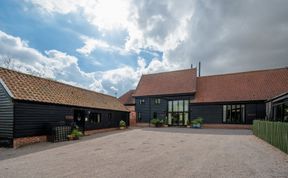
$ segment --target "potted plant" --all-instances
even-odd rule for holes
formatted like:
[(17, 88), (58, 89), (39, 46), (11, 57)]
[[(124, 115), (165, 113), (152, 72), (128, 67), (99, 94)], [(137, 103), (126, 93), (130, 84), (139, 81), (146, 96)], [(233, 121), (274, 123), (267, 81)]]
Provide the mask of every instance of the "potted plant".
[(163, 120), (158, 119), (154, 118), (156, 119), (153, 119), (150, 121), (152, 125), (154, 125), (156, 127), (161, 127), (163, 124), (164, 123)]
[(198, 118), (193, 120), (192, 122), (191, 120), (191, 127), (194, 128), (201, 128), (203, 121), (204, 120), (200, 117), (198, 117)]
[(121, 130), (125, 129), (126, 127), (126, 122), (122, 120), (119, 122), (119, 126)]
[(72, 134), (70, 134), (66, 137), (68, 137), (68, 140), (77, 140), (82, 136), (83, 136), (82, 132), (75, 128), (74, 128), (71, 133)]

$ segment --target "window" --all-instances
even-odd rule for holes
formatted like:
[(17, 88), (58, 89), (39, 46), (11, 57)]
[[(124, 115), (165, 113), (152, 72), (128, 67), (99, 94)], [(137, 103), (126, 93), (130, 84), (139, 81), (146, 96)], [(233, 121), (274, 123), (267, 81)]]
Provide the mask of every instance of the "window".
[(188, 100), (184, 100), (184, 110), (186, 113), (189, 109), (189, 101)]
[(144, 99), (140, 99), (139, 102), (140, 105), (145, 103), (145, 100)]
[(284, 111), (283, 117), (284, 115), (283, 120), (284, 122), (288, 122), (288, 103), (287, 101), (284, 105), (283, 103), (283, 113)]
[(157, 117), (157, 112), (153, 112), (153, 118), (156, 119)]
[(176, 101), (173, 101), (173, 112), (177, 112), (178, 110), (178, 100), (174, 100)]
[(168, 101), (168, 125), (187, 125), (189, 120), (189, 113), (188, 115), (189, 109), (189, 100), (171, 100), (173, 101)]
[(112, 113), (108, 113), (108, 119), (112, 119)]
[(156, 98), (154, 101), (155, 104), (160, 104), (161, 100), (160, 98)]
[(276, 105), (272, 108), (274, 108), (274, 121), (287, 122), (288, 122), (288, 103), (286, 100), (286, 102)]
[(179, 112), (183, 112), (184, 107), (183, 104), (183, 100), (179, 100), (178, 103), (178, 108)]
[(172, 112), (172, 101), (168, 101), (168, 112)]
[(93, 112), (89, 114), (89, 122), (94, 124), (98, 124), (101, 123), (101, 114), (99, 113), (93, 113)]
[(137, 117), (138, 121), (141, 121), (142, 119), (141, 113), (139, 112), (138, 111)]
[(245, 105), (241, 105), (237, 104), (239, 105), (223, 105), (223, 123), (236, 124), (241, 124), (245, 123)]

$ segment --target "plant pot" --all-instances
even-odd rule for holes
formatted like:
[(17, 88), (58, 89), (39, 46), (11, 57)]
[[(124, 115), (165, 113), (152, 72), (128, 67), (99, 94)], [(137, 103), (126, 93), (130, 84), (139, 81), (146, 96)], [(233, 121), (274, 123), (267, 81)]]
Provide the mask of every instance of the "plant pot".
[(161, 127), (163, 125), (161, 123), (157, 123), (156, 125), (155, 123), (155, 127)]
[(192, 124), (192, 128), (201, 128), (201, 124), (199, 123), (197, 124)]
[(120, 130), (124, 130), (126, 128), (124, 127), (120, 127)]
[(189, 128), (192, 126), (188, 125), (185, 127)]

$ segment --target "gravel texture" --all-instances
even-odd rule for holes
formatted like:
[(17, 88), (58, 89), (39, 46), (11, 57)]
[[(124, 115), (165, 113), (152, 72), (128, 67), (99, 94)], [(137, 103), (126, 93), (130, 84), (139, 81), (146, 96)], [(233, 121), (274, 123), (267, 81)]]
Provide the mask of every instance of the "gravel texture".
[(257, 177), (265, 178), (272, 177), (288, 177), (288, 155), (252, 135), (250, 130), (201, 129), (175, 128), (142, 128), (117, 133), (60, 146), (0, 161), (0, 177), (63, 177), (103, 177), (107, 178), (124, 177), (122, 178), (131, 177), (135, 178), (142, 177), (161, 177), (166, 178), (173, 177), (201, 177), (205, 178), (214, 177), (240, 178)]

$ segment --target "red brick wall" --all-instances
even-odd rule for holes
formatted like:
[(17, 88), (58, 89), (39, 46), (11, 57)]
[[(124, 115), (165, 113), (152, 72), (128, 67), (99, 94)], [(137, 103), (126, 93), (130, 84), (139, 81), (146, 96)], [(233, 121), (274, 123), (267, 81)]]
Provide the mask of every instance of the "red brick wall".
[(129, 118), (129, 122), (130, 126), (136, 126), (136, 117), (135, 106), (126, 106), (126, 108), (130, 111)]
[(221, 129), (251, 129), (251, 126), (253, 125), (249, 125), (235, 124), (203, 124), (203, 128), (213, 128), (218, 129), (216, 128)]
[(129, 114), (130, 120), (129, 118), (130, 124), (129, 122), (130, 126), (136, 126), (136, 112), (134, 111), (130, 111), (130, 116)]
[(47, 140), (47, 136), (32, 136), (34, 137), (29, 137), (17, 138), (13, 140), (13, 147), (16, 148), (26, 145), (40, 142), (46, 142)]

